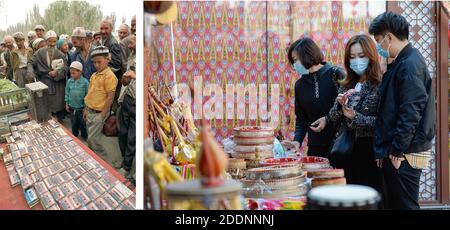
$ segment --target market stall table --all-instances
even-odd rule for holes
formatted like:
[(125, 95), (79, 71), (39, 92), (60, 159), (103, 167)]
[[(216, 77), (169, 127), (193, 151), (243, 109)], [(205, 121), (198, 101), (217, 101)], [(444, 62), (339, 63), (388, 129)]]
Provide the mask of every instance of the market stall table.
[[(22, 187), (20, 186), (11, 187), (8, 174), (3, 160), (0, 160), (0, 209), (30, 210), (23, 193)], [(102, 159), (89, 148), (85, 145), (77, 138), (65, 127), (59, 123), (59, 127), (60, 127), (71, 137), (74, 142), (84, 150), (102, 166), (112, 175), (122, 183), (135, 192), (135, 190), (129, 181), (128, 181), (119, 173), (111, 166)], [(43, 208), (40, 202), (32, 208), (32, 210), (42, 210)], [(1, 147), (5, 148), (6, 144), (2, 144)]]

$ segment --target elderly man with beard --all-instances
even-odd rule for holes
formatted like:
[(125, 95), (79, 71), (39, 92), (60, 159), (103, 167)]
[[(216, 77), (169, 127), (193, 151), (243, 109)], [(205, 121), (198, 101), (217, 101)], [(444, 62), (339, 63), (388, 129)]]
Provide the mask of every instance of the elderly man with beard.
[(122, 51), (123, 69), (127, 69), (127, 61), (131, 51), (129, 48), (129, 45), (132, 35), (135, 35), (136, 23), (136, 18), (134, 15), (131, 21), (131, 34), (125, 38), (120, 41), (120, 43)]
[(51, 30), (46, 33), (45, 38), (47, 46), (36, 51), (32, 59), (28, 64), (28, 73), (30, 77), (36, 77), (37, 80), (42, 82), (48, 86), (48, 93), (50, 110), (58, 119), (61, 122), (65, 115), (65, 104), (64, 100), (65, 90), (65, 83), (67, 74), (69, 69), (66, 57), (62, 52), (56, 49), (57, 34)]
[(123, 24), (119, 26), (118, 32), (119, 40), (122, 41), (122, 40), (130, 35), (130, 28), (127, 24)]
[(131, 30), (132, 34), (136, 35), (136, 16), (133, 16), (131, 22)]

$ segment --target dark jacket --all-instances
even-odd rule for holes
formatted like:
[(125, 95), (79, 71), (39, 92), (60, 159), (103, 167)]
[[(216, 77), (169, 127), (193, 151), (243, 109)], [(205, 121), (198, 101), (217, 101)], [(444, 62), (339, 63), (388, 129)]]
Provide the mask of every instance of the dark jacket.
[[(345, 117), (342, 110), (342, 105), (336, 101), (333, 106), (329, 113), (328, 117), (330, 121), (332, 121), (336, 128), (340, 127), (338, 133), (341, 133), (345, 127), (355, 131), (355, 135), (357, 138), (362, 137), (374, 137), (376, 116), (379, 99), (379, 89), (378, 85), (374, 85), (369, 81), (364, 81), (362, 85), (361, 91), (359, 93), (355, 93), (349, 97), (349, 103), (347, 104), (354, 106), (353, 108), (357, 115), (351, 120)], [(341, 87), (340, 86), (339, 93), (344, 93), (348, 90), (354, 88), (354, 84), (351, 88)], [(356, 97), (360, 98), (359, 102), (355, 101)]]
[(374, 149), (376, 158), (383, 158), (391, 154), (395, 156), (401, 156), (402, 154), (415, 153), (431, 149), (432, 145), (432, 140), (435, 135), (435, 120), (436, 114), (434, 93), (432, 87), (432, 81), (424, 59), (417, 49), (408, 44), (399, 54), (395, 60), (388, 68), (386, 73), (384, 74), (380, 88), (380, 103), (378, 109), (376, 124)]
[[(120, 45), (116, 39), (111, 35), (109, 35), (107, 39), (101, 42), (103, 42), (102, 44), (108, 48), (111, 55), (111, 61), (109, 62), (109, 66), (114, 73), (116, 73), (120, 71), (122, 71), (122, 62), (123, 64), (122, 55), (122, 50)], [(116, 76), (119, 78), (122, 76)]]
[[(343, 79), (345, 75), (342, 71), (328, 63), (323, 63), (324, 65), (321, 69), (314, 73), (304, 75), (295, 83), (295, 104), (296, 124), (294, 140), (299, 142), (301, 144), (307, 132), (308, 134), (308, 146), (329, 146), (334, 138), (336, 131), (333, 125), (326, 126), (324, 130), (318, 133), (314, 132), (310, 128), (311, 123), (328, 114), (333, 105), (337, 96), (338, 88), (336, 80)], [(318, 99), (316, 93), (316, 82), (317, 80), (319, 91)]]
[(80, 62), (81, 63), (83, 67), (83, 72), (82, 70), (83, 75), (86, 79), (90, 80), (90, 78), (96, 71), (91, 55), (91, 49), (85, 60), (82, 54), (79, 50), (77, 50), (70, 54), (70, 58), (69, 63), (76, 61)]

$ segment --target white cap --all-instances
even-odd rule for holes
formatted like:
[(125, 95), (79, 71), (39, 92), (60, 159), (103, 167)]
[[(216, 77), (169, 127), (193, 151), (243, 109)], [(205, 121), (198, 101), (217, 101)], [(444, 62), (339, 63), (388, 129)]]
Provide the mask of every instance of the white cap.
[(29, 31), (27, 35), (29, 37), (31, 37), (36, 36), (36, 32), (34, 31)]
[(52, 31), (54, 30), (49, 30), (45, 35), (45, 40), (48, 40), (50, 38), (57, 38), (57, 36), (56, 32)]
[(77, 61), (75, 61), (71, 63), (70, 68), (73, 68), (78, 70), (81, 71), (83, 70), (83, 67), (81, 63)]
[(32, 47), (35, 49), (37, 49), (38, 44), (42, 42), (43, 41), (45, 40), (41, 38), (38, 38), (34, 40), (32, 44)]
[(67, 40), (69, 36), (70, 35), (64, 34), (63, 34), (58, 37), (61, 39)]
[(109, 49), (107, 47), (103, 46), (97, 46), (96, 49), (95, 47), (91, 53), (91, 57), (100, 56), (105, 56), (109, 55)]
[(82, 37), (82, 38), (86, 37), (86, 29), (85, 31), (84, 27), (77, 27), (73, 30), (72, 35), (72, 37)]
[(16, 39), (25, 39), (24, 34), (21, 32), (17, 32), (13, 34), (13, 38)]
[(45, 31), (45, 30), (44, 26), (40, 25), (37, 25), (37, 27), (36, 25), (34, 29), (35, 31), (39, 29)]

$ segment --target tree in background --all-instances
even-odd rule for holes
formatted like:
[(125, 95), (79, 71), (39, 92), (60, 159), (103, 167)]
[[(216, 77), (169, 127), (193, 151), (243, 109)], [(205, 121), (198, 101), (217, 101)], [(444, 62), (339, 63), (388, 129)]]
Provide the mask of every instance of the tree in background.
[[(89, 30), (95, 31), (99, 30), (100, 23), (104, 16), (99, 5), (93, 5), (85, 1), (57, 1), (50, 4), (45, 11), (43, 17), (39, 12), (39, 7), (35, 4), (32, 9), (28, 12), (24, 21), (8, 27), (6, 31), (0, 30), (0, 38), (2, 38), (8, 34), (10, 35), (16, 32), (23, 32), (25, 35), (29, 31), (34, 29), (35, 26), (41, 24), (48, 30), (53, 30), (58, 34), (71, 34), (74, 28), (80, 26), (84, 27)], [(116, 19), (115, 13), (112, 13), (111, 15), (104, 17), (112, 21), (112, 24), (115, 25)]]

